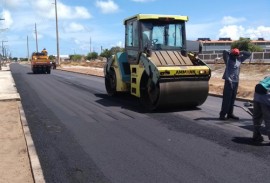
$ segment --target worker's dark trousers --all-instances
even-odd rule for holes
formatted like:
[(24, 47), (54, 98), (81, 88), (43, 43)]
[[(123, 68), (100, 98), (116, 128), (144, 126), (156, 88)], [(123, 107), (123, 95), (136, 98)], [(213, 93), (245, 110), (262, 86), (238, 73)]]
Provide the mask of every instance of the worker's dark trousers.
[(234, 103), (236, 98), (238, 87), (238, 82), (231, 82), (227, 80), (225, 80), (225, 82), (223, 92), (223, 98), (222, 105), (221, 109), (220, 114), (221, 117), (225, 117), (227, 113), (227, 115), (232, 115), (233, 113)]
[(262, 126), (262, 124), (263, 119), (265, 123), (265, 127), (270, 141), (270, 106), (268, 106), (264, 104), (254, 101), (253, 108), (254, 106), (253, 117), (254, 131), (260, 132), (261, 124)]

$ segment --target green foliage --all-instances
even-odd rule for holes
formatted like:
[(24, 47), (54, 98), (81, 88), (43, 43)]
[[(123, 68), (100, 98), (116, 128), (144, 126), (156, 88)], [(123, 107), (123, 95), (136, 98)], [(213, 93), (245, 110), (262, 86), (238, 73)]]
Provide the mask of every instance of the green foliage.
[(121, 48), (118, 46), (114, 47), (113, 47), (109, 50), (111, 51), (113, 55), (117, 53), (118, 52), (123, 52), (124, 50), (124, 48)]
[(108, 59), (108, 58), (112, 56), (112, 52), (110, 50), (107, 49), (103, 50), (103, 52), (99, 55), (102, 57), (104, 57)]
[(71, 60), (76, 61), (81, 61), (82, 57), (82, 55), (74, 54), (76, 55), (69, 55)]
[(244, 38), (240, 38), (238, 41), (234, 41), (231, 46), (232, 50), (234, 48), (239, 48), (237, 49), (247, 51), (254, 52), (261, 52), (264, 50), (261, 47), (256, 45), (252, 43), (250, 39)]
[(20, 61), (28, 61), (28, 58), (20, 58)]
[(112, 47), (109, 51), (108, 49), (103, 50), (103, 51), (100, 55), (101, 57), (105, 57), (108, 58), (112, 56), (113, 55), (114, 55), (119, 52), (124, 52), (124, 48), (121, 48), (117, 46), (116, 47)]
[(263, 52), (263, 49), (259, 46), (251, 43), (249, 46), (249, 50), (252, 52)]
[(57, 58), (55, 56), (51, 55), (49, 55), (49, 59), (51, 60), (55, 60)]
[(96, 52), (90, 52), (92, 53), (88, 53), (88, 55), (86, 57), (87, 60), (97, 59), (98, 57), (98, 53)]

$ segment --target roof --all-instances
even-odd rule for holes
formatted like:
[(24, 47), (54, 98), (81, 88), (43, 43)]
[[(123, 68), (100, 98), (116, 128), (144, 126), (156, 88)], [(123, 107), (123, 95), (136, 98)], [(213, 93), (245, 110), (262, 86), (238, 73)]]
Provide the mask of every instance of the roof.
[(175, 15), (171, 15), (155, 14), (139, 14), (132, 16), (124, 20), (124, 24), (127, 22), (125, 21), (129, 21), (128, 20), (136, 18), (138, 20), (156, 19), (170, 19), (177, 20), (188, 21), (188, 16)]

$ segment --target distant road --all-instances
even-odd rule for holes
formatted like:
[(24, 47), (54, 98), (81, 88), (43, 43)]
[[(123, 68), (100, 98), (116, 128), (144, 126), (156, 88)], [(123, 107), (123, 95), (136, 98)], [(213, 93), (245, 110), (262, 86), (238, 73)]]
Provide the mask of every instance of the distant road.
[[(24, 66), (17, 64), (11, 64), (11, 70), (18, 90), (21, 96), (23, 106), (32, 136), (38, 153), (45, 178), (48, 183), (60, 182), (107, 183), (186, 183), (193, 182), (207, 183), (222, 182), (226, 183), (269, 182), (268, 176), (270, 171), (270, 145), (255, 146), (250, 140), (252, 125), (251, 117), (239, 107), (234, 112), (242, 118), (239, 122), (231, 121), (219, 121), (218, 116), (221, 103), (221, 98), (209, 97), (201, 107), (192, 110), (178, 109), (148, 113), (143, 112), (137, 100), (129, 95), (124, 95), (117, 98), (111, 98), (106, 95), (103, 78), (84, 75), (55, 70), (50, 74), (33, 74), (28, 66)], [(236, 103), (243, 106), (242, 102)]]

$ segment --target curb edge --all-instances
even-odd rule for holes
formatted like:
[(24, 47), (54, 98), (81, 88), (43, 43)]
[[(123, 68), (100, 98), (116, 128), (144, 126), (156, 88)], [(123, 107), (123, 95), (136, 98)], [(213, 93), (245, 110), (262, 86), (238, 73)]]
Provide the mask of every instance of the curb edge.
[(36, 148), (35, 148), (34, 144), (30, 131), (28, 127), (28, 123), (26, 119), (24, 111), (22, 105), (21, 101), (17, 101), (19, 110), (21, 123), (24, 134), (25, 139), (28, 153), (29, 160), (33, 178), (35, 183), (46, 183), (45, 178), (44, 180), (43, 170), (42, 170), (38, 156), (36, 152)]

